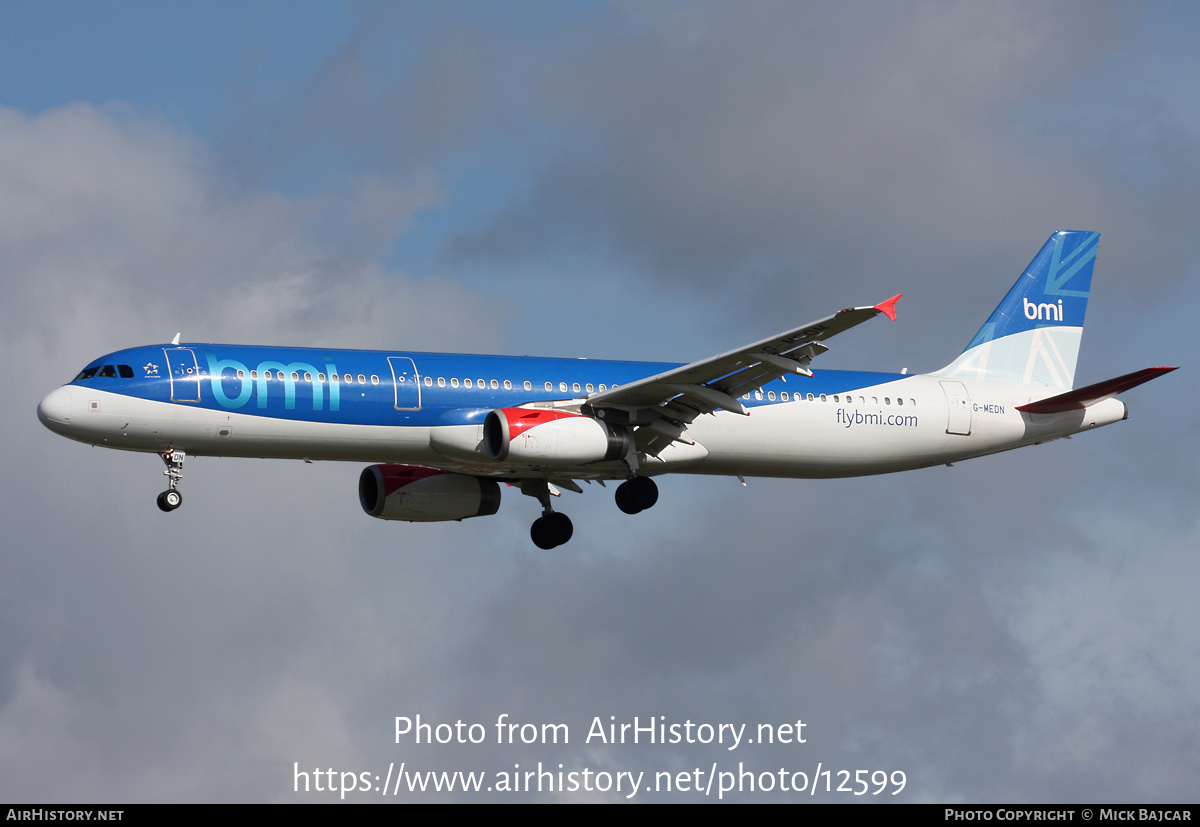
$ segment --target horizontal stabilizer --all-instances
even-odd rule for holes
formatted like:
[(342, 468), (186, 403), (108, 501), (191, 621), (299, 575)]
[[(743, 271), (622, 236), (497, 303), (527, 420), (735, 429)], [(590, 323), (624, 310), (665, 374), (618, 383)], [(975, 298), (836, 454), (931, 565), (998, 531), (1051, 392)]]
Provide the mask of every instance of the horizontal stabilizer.
[(1175, 367), (1152, 367), (1132, 373), (1017, 407), (1019, 411), (1038, 414), (1056, 413), (1071, 410), (1079, 410), (1123, 392), (1176, 369)]

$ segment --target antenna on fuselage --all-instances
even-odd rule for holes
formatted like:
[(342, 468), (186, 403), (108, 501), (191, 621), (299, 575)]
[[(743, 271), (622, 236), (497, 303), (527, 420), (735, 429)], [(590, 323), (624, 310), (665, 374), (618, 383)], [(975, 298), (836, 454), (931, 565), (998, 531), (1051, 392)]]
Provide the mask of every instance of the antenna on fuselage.
[(173, 339), (171, 341), (172, 345), (178, 346), (180, 342), (181, 332), (177, 332)]

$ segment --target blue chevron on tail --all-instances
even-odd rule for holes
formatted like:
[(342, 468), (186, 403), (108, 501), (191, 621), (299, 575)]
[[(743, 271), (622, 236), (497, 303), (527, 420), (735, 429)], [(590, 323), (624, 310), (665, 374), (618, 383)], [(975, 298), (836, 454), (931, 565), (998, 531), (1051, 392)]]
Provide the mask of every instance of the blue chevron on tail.
[(937, 374), (944, 376), (1045, 386), (1065, 390), (1072, 386), (1099, 238), (1099, 232), (1077, 231), (1060, 231), (1051, 236), (958, 358)]

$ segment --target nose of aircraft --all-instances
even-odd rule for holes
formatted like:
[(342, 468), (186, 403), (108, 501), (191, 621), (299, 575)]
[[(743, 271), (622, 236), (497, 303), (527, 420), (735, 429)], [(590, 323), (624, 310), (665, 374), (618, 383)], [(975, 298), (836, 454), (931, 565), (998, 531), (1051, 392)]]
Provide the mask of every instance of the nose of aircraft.
[(71, 425), (72, 418), (74, 414), (74, 389), (69, 386), (63, 386), (51, 392), (40, 402), (37, 408), (38, 419), (48, 428), (60, 433)]

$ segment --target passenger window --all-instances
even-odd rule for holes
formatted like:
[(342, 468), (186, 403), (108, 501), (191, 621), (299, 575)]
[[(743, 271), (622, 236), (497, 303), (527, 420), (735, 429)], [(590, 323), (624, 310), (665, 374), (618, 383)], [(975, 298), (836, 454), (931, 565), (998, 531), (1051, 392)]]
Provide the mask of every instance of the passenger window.
[(511, 390), (512, 388), (512, 384), (510, 380), (504, 380), (503, 384), (505, 389), (507, 390)]
[(377, 375), (372, 375), (371, 378), (371, 382), (374, 386), (379, 384), (379, 379)]
[(769, 401), (774, 401), (776, 398), (776, 393), (773, 391), (769, 391), (767, 395)]
[(576, 382), (577, 383), (573, 383), (572, 387), (572, 391), (576, 393), (580, 392), (581, 388), (580, 384)]
[(428, 376), (424, 377), (424, 383), (426, 387), (431, 387), (432, 385), (432, 378)]
[(331, 382), (335, 384), (339, 383), (339, 375), (335, 373), (330, 375)]
[(559, 388), (560, 392), (566, 392), (567, 390), (567, 383), (563, 382), (559, 382)]
[(604, 390), (605, 392), (606, 388), (605, 384), (601, 383), (599, 386), (599, 390), (603, 392)]
[(552, 383), (547, 381), (546, 383), (545, 381), (545, 390), (549, 392), (550, 391), (552, 391), (553, 387), (552, 388)]
[(349, 374), (345, 374), (343, 377), (344, 382), (347, 384), (353, 384), (354, 378)]
[[(118, 371), (121, 378), (134, 378), (134, 372), (131, 366), (122, 364), (123, 365), (118, 365)], [(241, 373), (239, 370), (239, 377)]]
[(884, 400), (884, 404), (886, 405), (890, 405), (891, 403), (890, 397), (885, 397)]
[(820, 401), (825, 402), (829, 401), (828, 400), (826, 394), (822, 393), (819, 398), (820, 398)]
[(298, 382), (299, 378), (298, 372), (293, 371), (291, 374), (291, 380), (294, 382)]
[(587, 383), (585, 387), (588, 393), (592, 393), (594, 391), (594, 387), (592, 383)]
[[(357, 380), (359, 384), (365, 384), (366, 382), (365, 376), (361, 374), (357, 375)], [(281, 373), (281, 377), (282, 379), (282, 375)]]
[(304, 380), (309, 383), (311, 383), (312, 379), (312, 375), (311, 373), (306, 371), (304, 374)]
[(762, 400), (763, 398), (763, 394), (761, 390), (756, 390), (754, 393), (754, 398), (757, 400)]
[(839, 395), (833, 395), (833, 400), (836, 404), (840, 402)]
[(257, 379), (257, 372), (256, 370), (252, 370), (251, 369), (250, 374), (251, 379)]
[(493, 379), (490, 382), (490, 386), (493, 390), (498, 389), (499, 385), (497, 380)]
[(460, 384), (458, 378), (452, 376), (450, 383), (452, 388), (458, 388)]
[(789, 397), (788, 392), (781, 392), (780, 395), (780, 399), (783, 401), (788, 401)]
[(897, 405), (901, 407), (904, 403), (902, 398), (897, 398)]
[(438, 387), (442, 388), (446, 387), (446, 379), (440, 376), (437, 380)]

